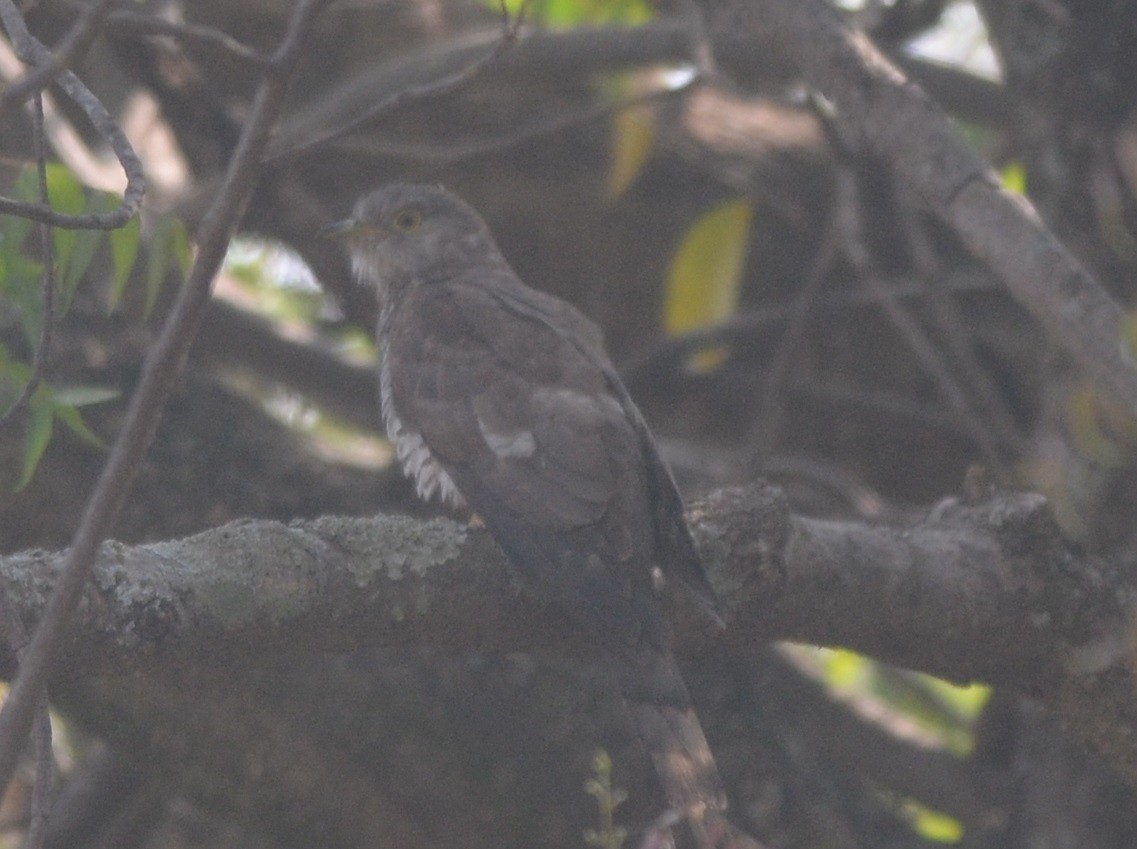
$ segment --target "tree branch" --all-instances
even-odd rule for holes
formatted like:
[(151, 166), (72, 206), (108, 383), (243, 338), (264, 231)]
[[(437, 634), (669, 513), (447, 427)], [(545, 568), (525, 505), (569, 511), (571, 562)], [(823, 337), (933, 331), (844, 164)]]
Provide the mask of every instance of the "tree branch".
[[(719, 637), (691, 605), (673, 604), (678, 642), (690, 651), (722, 638), (744, 651), (762, 641), (782, 638), (851, 647), (897, 664), (961, 681), (982, 680), (1042, 698), (1089, 729), (1110, 721), (1116, 729), (1137, 728), (1129, 703), (1086, 700), (1112, 680), (1122, 626), (1121, 598), (1129, 591), (1103, 563), (1075, 555), (1060, 537), (1041, 496), (1004, 493), (976, 503), (945, 501), (914, 527), (898, 528), (793, 516), (776, 488), (759, 486), (719, 491), (693, 506), (688, 515), (727, 615), (729, 630)], [(182, 540), (131, 547), (109, 542), (101, 548), (97, 570), (61, 651), (60, 677), (148, 669), (152, 664), (191, 663), (308, 648), (345, 651), (363, 644), (513, 651), (540, 646), (575, 652), (592, 650), (565, 617), (519, 592), (488, 532), (442, 520), (326, 518), (284, 524), (262, 521), (241, 521)], [(36, 619), (66, 554), (31, 552), (0, 560), (0, 583), (28, 622)], [(1117, 764), (1137, 764), (1133, 742), (1108, 752)]]
[(968, 249), (1003, 278), (1011, 292), (1031, 313), (1057, 345), (1068, 351), (1100, 388), (1132, 410), (1137, 410), (1137, 367), (1123, 345), (1122, 310), (1082, 264), (1045, 228), (1029, 201), (1003, 188), (995, 171), (959, 136), (939, 107), (873, 46), (863, 33), (849, 26), (841, 14), (820, 0), (767, 0), (758, 4), (736, 0), (700, 0), (709, 17), (712, 34), (758, 53), (771, 52), (795, 65), (805, 82), (834, 103), (834, 122), (847, 140), (884, 159), (922, 202), (953, 227)]

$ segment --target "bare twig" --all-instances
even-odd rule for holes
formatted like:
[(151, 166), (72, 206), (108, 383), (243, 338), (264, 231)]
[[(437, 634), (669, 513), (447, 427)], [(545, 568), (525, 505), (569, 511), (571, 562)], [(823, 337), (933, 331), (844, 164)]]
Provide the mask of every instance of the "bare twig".
[(500, 36), (492, 48), (480, 58), (452, 74), (418, 85), (408, 86), (381, 100), (344, 124), (315, 135), (291, 147), (274, 152), (265, 162), (273, 162), (302, 155), (345, 135), (383, 116), (413, 103), (420, 103), (450, 94), (477, 77), (490, 67), (497, 63), (506, 52), (517, 43), (523, 21), (523, 13), (511, 22), (503, 4), (503, 22)]
[(826, 225), (821, 246), (788, 310), (786, 327), (780, 336), (762, 383), (757, 415), (749, 430), (750, 461), (760, 469), (766, 469), (763, 462), (774, 446), (774, 438), (785, 408), (779, 402), (778, 394), (787, 377), (805, 338), (811, 307), (816, 303), (821, 284), (836, 258), (840, 241), (836, 235), (835, 216), (831, 215)]
[(1081, 262), (1045, 227), (1030, 202), (1002, 187), (995, 170), (965, 143), (938, 107), (830, 5), (819, 0), (766, 0), (759, 2), (697, 0), (708, 13), (712, 33), (728, 32), (738, 41), (748, 41), (754, 53), (767, 49), (794, 63), (806, 83), (825, 95), (835, 106), (836, 119), (844, 133), (886, 161), (921, 201), (953, 227), (969, 250), (1003, 278), (1013, 296), (1026, 307), (1058, 346), (1066, 350), (1103, 391), (1132, 410), (1137, 410), (1137, 367), (1124, 342), (1122, 309)]
[[(75, 24), (47, 61), (37, 61), (34, 68), (26, 73), (22, 78), (0, 92), (0, 115), (16, 104), (21, 103), (50, 84), (60, 72), (69, 67), (75, 59), (83, 53), (97, 34), (99, 21), (103, 18), (109, 0), (96, 0), (92, 3), (84, 5)], [(0, 15), (7, 29), (9, 25), (9, 15), (15, 13), (14, 6), (7, 2), (0, 6)]]
[(369, 137), (362, 141), (344, 140), (335, 145), (336, 151), (398, 157), (421, 161), (428, 160), (449, 165), (471, 158), (517, 146), (604, 118), (620, 111), (642, 105), (660, 102), (685, 95), (699, 83), (696, 78), (681, 85), (666, 89), (656, 89), (618, 100), (595, 103), (558, 113), (555, 117), (512, 128), (498, 136), (469, 142), (456, 141), (435, 143), (416, 141), (412, 144), (403, 144)]
[(218, 51), (255, 69), (264, 70), (270, 67), (272, 59), (235, 39), (231, 36), (214, 28), (167, 20), (158, 16), (119, 10), (107, 14), (105, 23), (107, 30), (126, 35), (161, 36), (172, 38), (186, 45), (208, 51)]
[[(68, 215), (57, 213), (45, 204), (31, 204), (0, 196), (0, 213), (7, 213), (67, 229), (114, 229), (122, 226), (137, 213), (145, 191), (145, 181), (141, 162), (121, 129), (94, 94), (72, 72), (64, 70), (54, 79), (67, 95), (84, 111), (94, 128), (111, 146), (127, 177), (127, 183), (122, 202), (116, 209), (104, 214)], [(24, 61), (37, 67), (49, 65), (55, 61), (52, 53), (29, 32), (22, 17), (10, 0), (0, 0), (0, 18), (18, 54)]]
[[(54, 778), (54, 760), (52, 746), (52, 731), (46, 693), (41, 691), (36, 708), (32, 733), (34, 760), (34, 777), (29, 810), (29, 823), (21, 849), (39, 849), (43, 844), (45, 836)], [(10, 598), (5, 593), (0, 593), (0, 636), (7, 641), (16, 657), (22, 661), (28, 645), (28, 635), (22, 619)]]
[[(928, 301), (932, 317), (941, 330), (946, 346), (946, 350), (957, 362), (987, 417), (987, 421), (996, 432), (1001, 442), (1017, 456), (1023, 455), (1026, 439), (1009, 408), (1003, 393), (992, 378), (974, 351), (972, 330), (968, 325), (954, 300), (941, 284), (936, 282), (928, 286)], [(915, 268), (921, 276), (937, 282), (941, 276), (934, 251), (919, 215), (913, 209), (910, 214), (901, 213), (899, 222), (906, 235), (909, 250)], [(899, 202), (908, 204), (910, 199), (903, 196)]]
[(74, 611), (94, 563), (98, 547), (117, 518), (141, 461), (153, 438), (165, 401), (183, 364), (210, 293), (211, 283), (223, 258), (231, 236), (247, 204), (258, 173), (258, 165), (286, 91), (287, 69), (295, 65), (296, 52), (303, 46), (315, 16), (329, 0), (299, 0), (284, 40), (274, 56), (274, 67), (280, 70), (262, 81), (221, 189), (199, 228), (199, 250), (195, 263), (145, 364), (139, 385), (132, 397), (122, 429), (84, 511), (67, 557), (66, 565), (45, 610), (0, 715), (0, 787), (9, 782), (65, 626)]
[[(661, 373), (675, 370), (689, 356), (708, 347), (744, 341), (790, 318), (796, 306), (790, 304), (752, 309), (719, 323), (664, 340), (645, 353), (621, 365), (620, 372), (626, 382), (632, 385)], [(844, 311), (852, 307), (861, 308), (877, 304), (877, 296), (861, 290), (842, 290), (819, 297), (815, 308), (826, 312)], [(948, 291), (961, 293), (993, 290), (998, 288), (998, 282), (984, 274), (953, 276), (939, 283)], [(897, 299), (927, 298), (927, 282), (906, 277), (890, 282), (887, 287), (890, 297)]]
[[(54, 317), (55, 287), (56, 289), (54, 247), (50, 225), (40, 221), (37, 225), (43, 266), (42, 279), (42, 321), (39, 338), (33, 358), (31, 375), (17, 398), (0, 417), (0, 428), (7, 424), (18, 411), (23, 408), (41, 383), (46, 360), (49, 355)], [(48, 204), (48, 192), (46, 166), (46, 148), (44, 136), (44, 116), (42, 93), (37, 93), (34, 98), (33, 113), (33, 145), (37, 168), (38, 191), (41, 203)]]
[(847, 168), (838, 171), (837, 213), (840, 231), (844, 240), (844, 253), (857, 273), (858, 282), (877, 299), (882, 309), (927, 374), (933, 379), (957, 419), (975, 442), (986, 461), (1004, 483), (1009, 476), (996, 444), (988, 430), (982, 417), (977, 414), (971, 401), (916, 317), (905, 305), (892, 297), (876, 269), (866, 246), (867, 241), (860, 215), (861, 208), (855, 180)]
[(52, 748), (52, 730), (46, 691), (41, 691), (35, 713), (32, 730), (33, 747), (35, 755), (35, 770), (28, 826), (21, 849), (39, 849), (44, 845), (49, 817), (55, 774), (55, 763)]

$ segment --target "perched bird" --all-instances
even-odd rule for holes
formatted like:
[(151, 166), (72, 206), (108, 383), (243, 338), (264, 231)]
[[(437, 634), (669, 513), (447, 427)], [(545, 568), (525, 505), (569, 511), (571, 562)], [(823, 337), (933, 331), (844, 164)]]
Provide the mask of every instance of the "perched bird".
[(498, 250), (487, 225), (469, 205), (440, 187), (397, 183), (360, 199), (350, 218), (327, 229), (347, 239), (358, 281), (377, 290), (381, 309), (377, 328), (382, 416), (401, 465), (422, 498), (434, 496), (475, 511), (531, 589), (552, 601), (599, 640), (617, 664), (622, 692), (641, 740), (653, 760), (672, 809), (696, 823), (727, 806), (717, 769), (670, 648), (670, 632), (654, 591), (653, 571), (682, 584), (717, 621), (716, 601), (686, 525), (678, 492), (643, 419), (605, 353), (599, 328), (570, 304), (524, 285)]

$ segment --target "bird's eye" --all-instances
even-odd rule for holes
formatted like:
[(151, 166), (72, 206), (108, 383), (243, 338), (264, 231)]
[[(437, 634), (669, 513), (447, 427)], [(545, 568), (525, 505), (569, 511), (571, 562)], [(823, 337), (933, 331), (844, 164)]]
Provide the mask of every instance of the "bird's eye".
[(412, 231), (418, 228), (422, 222), (422, 217), (420, 213), (414, 210), (405, 210), (396, 214), (393, 220), (394, 225), (398, 230), (406, 232)]

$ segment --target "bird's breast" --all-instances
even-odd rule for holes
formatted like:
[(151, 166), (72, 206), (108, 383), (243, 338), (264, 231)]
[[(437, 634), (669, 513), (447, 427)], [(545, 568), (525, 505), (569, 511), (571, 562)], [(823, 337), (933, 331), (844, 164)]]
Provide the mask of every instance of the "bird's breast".
[[(417, 495), (424, 500), (429, 500), (437, 493), (441, 500), (458, 508), (465, 507), (465, 500), (446, 471), (433, 455), (422, 436), (418, 431), (404, 423), (399, 414), (393, 397), (389, 351), (389, 334), (381, 332), (378, 337), (384, 341), (380, 348), (380, 395), (382, 416), (387, 434), (395, 450), (396, 456), (405, 474), (414, 481)], [(385, 308), (380, 321), (390, 320)]]

